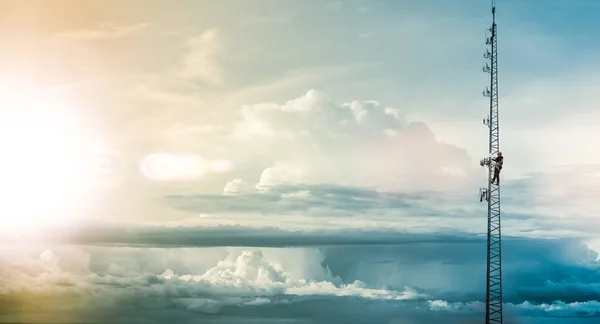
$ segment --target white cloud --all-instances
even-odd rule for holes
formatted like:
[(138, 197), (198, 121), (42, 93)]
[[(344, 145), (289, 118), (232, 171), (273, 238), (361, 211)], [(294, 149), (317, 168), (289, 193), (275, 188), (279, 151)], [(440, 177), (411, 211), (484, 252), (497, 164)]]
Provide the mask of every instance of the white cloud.
[[(600, 302), (596, 301), (577, 302), (567, 303), (561, 301), (557, 301), (552, 303), (548, 303), (534, 304), (526, 301), (520, 304), (508, 303), (504, 303), (504, 310), (509, 312), (518, 311), (521, 315), (538, 316), (565, 317), (571, 317), (583, 314), (587, 316), (592, 316), (600, 314)], [(464, 302), (456, 302), (452, 303), (441, 300), (431, 300), (427, 302), (432, 311), (442, 311), (468, 313), (480, 313), (485, 311), (485, 303), (480, 301)]]
[(256, 188), (263, 191), (281, 185), (294, 185), (308, 182), (303, 176), (303, 171), (300, 169), (292, 166), (280, 165), (279, 166), (271, 167), (264, 170), (261, 175), (259, 182), (256, 186)]
[[(14, 301), (12, 306), (34, 307), (43, 306), (50, 313), (67, 312), (74, 315), (104, 313), (119, 317), (130, 310), (146, 320), (156, 312), (175, 311), (193, 312), (189, 316), (213, 315), (246, 318), (260, 312), (276, 316), (282, 303), (286, 305), (286, 312), (301, 313), (308, 307), (319, 320), (331, 311), (315, 305), (325, 303), (335, 305), (345, 316), (350, 309), (362, 313), (370, 311), (384, 318), (395, 315), (400, 310), (420, 311), (422, 315), (456, 318), (462, 316), (481, 316), (484, 303), (473, 298), (473, 294), (480, 295), (486, 266), (478, 255), (483, 242), (451, 241), (441, 238), (436, 241), (410, 239), (404, 244), (388, 246), (353, 245), (310, 248), (249, 249), (245, 248), (152, 248), (78, 247), (52, 246), (48, 248), (4, 246), (0, 251), (0, 308), (8, 300)], [(598, 271), (597, 264), (588, 257), (584, 249), (573, 243), (544, 240), (522, 240), (509, 238), (506, 242), (506, 252), (514, 256), (504, 264), (507, 278), (512, 278), (505, 292), (507, 312), (523, 315), (561, 317), (585, 313), (589, 315), (597, 314), (600, 308), (597, 302), (588, 301), (598, 296), (598, 284), (593, 282)], [(549, 284), (544, 280), (550, 276), (556, 278), (555, 283)], [(445, 273), (444, 278), (436, 279), (438, 273)]]
[(294, 279), (282, 268), (281, 264), (272, 263), (265, 258), (260, 250), (247, 250), (238, 255), (231, 255), (201, 275), (188, 275), (178, 276), (170, 270), (165, 271), (161, 276), (170, 280), (178, 280), (217, 287), (222, 291), (235, 291), (240, 295), (250, 295), (259, 294), (263, 296), (271, 296), (280, 294), (295, 295), (318, 295), (351, 296), (373, 299), (392, 299), (399, 300), (420, 298), (424, 296), (411, 289), (404, 291), (393, 291), (382, 289), (374, 289), (366, 287), (363, 283), (357, 280), (349, 284), (342, 284), (340, 278), (334, 278), (326, 268), (320, 275), (328, 279), (320, 281), (309, 279)]
[(250, 191), (250, 185), (245, 181), (241, 179), (234, 179), (226, 184), (224, 190), (223, 188), (223, 193), (228, 194), (235, 194), (247, 192), (249, 189)]
[(450, 303), (446, 301), (442, 300), (429, 300), (428, 303), (431, 310), (436, 311), (450, 311), (473, 312), (480, 312), (485, 310), (485, 304), (479, 301), (469, 302), (464, 303), (462, 302)]
[[(4, 248), (0, 257), (0, 297), (17, 298), (27, 294), (31, 303), (44, 303), (46, 296), (52, 296), (52, 302), (46, 301), (50, 311), (66, 310), (75, 313), (80, 311), (103, 310), (116, 313), (123, 308), (119, 304), (134, 299), (142, 302), (134, 307), (140, 310), (146, 310), (145, 301), (156, 300), (152, 304), (160, 308), (175, 304), (187, 310), (194, 310), (206, 313), (217, 313), (224, 306), (259, 306), (279, 302), (285, 296), (291, 304), (296, 296), (352, 296), (365, 299), (388, 300), (420, 299), (424, 295), (412, 289), (394, 290), (368, 286), (359, 280), (346, 284), (341, 278), (332, 275), (330, 270), (321, 266), (322, 259), (316, 251), (297, 250), (271, 251), (236, 249), (187, 250), (179, 249), (172, 252), (165, 250), (93, 249), (84, 252), (76, 248), (53, 247), (32, 257), (21, 253), (36, 255), (35, 249), (9, 255)], [(177, 274), (181, 271), (189, 274)], [(71, 302), (75, 296), (77, 302)], [(217, 262), (224, 254), (224, 258)]]
[(222, 82), (221, 69), (218, 64), (217, 59), (217, 55), (221, 53), (222, 46), (217, 29), (212, 28), (205, 31), (199, 35), (190, 38), (185, 42), (184, 47), (186, 51), (180, 68), (179, 75), (186, 78), (198, 79), (204, 81), (214, 84), (218, 84)]
[(243, 121), (236, 124), (233, 137), (247, 149), (244, 151), (269, 155), (276, 163), (262, 173), (260, 186), (271, 185), (271, 181), (280, 181), (285, 173), (285, 183), (331, 183), (351, 185), (376, 186), (386, 188), (418, 190), (455, 189), (470, 182), (476, 163), (462, 150), (456, 146), (440, 143), (425, 124), (418, 122), (408, 123), (400, 109), (387, 107), (374, 100), (359, 101), (337, 104), (320, 91), (310, 90), (304, 95), (283, 104), (267, 103), (243, 106), (240, 111)]
[(283, 198), (306, 198), (311, 196), (311, 194), (309, 190), (302, 190), (293, 192), (289, 193), (282, 193), (281, 196)]
[(528, 313), (534, 313), (554, 316), (559, 317), (569, 317), (583, 313), (589, 316), (592, 315), (596, 315), (600, 314), (600, 302), (596, 301), (566, 303), (561, 301), (556, 301), (558, 302), (550, 303), (534, 304), (527, 302), (514, 306)]

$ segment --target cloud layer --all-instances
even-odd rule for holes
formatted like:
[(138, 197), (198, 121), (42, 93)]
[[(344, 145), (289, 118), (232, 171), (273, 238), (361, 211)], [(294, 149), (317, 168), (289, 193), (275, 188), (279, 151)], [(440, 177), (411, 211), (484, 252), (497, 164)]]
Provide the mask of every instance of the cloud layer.
[[(32, 319), (25, 313), (36, 308), (49, 319), (62, 320), (68, 315), (74, 320), (83, 321), (92, 319), (113, 322), (127, 322), (134, 313), (139, 323), (152, 323), (155, 319), (177, 318), (186, 324), (194, 318), (216, 323), (236, 322), (248, 323), (251, 318), (264, 322), (361, 323), (371, 318), (371, 322), (429, 323), (444, 318), (450, 323), (463, 323), (481, 318), (485, 269), (483, 240), (442, 240), (431, 236), (420, 242), (406, 242), (402, 245), (382, 246), (347, 245), (316, 248), (180, 248), (176, 249), (54, 246), (3, 248), (0, 253), (0, 309), (7, 310), (0, 318), (5, 321), (20, 315), (23, 320)], [(594, 283), (600, 274), (597, 254), (574, 240), (528, 240), (507, 238), (504, 244), (504, 267), (506, 315), (509, 320), (528, 323), (527, 317), (567, 318), (574, 315), (584, 318), (598, 316), (600, 294)]]

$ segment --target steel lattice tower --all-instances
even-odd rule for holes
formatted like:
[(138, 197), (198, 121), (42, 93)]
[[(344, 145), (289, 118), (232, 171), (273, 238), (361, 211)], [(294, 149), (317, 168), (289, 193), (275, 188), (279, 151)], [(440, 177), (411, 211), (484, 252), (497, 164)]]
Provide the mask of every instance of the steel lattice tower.
[(484, 124), (489, 128), (489, 141), (488, 174), (488, 188), (481, 188), (488, 203), (487, 256), (486, 312), (486, 324), (499, 323), (503, 323), (502, 308), (502, 282), (501, 259), (501, 226), (500, 203), (500, 186), (491, 183), (494, 169), (493, 165), (489, 159), (492, 155), (499, 152), (499, 131), (498, 108), (498, 86), (497, 63), (497, 28), (495, 18), (495, 0), (492, 0), (492, 25), (489, 29), (490, 35), (486, 40), (486, 45), (489, 47), (483, 57), (490, 60), (483, 69), (483, 71), (490, 74), (490, 85), (484, 92), (484, 96), (490, 99), (489, 103), (490, 107), (489, 116), (484, 120)]

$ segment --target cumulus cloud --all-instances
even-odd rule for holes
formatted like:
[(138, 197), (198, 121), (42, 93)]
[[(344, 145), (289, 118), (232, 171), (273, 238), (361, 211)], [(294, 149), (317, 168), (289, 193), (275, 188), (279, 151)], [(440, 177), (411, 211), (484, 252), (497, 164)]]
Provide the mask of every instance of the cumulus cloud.
[(303, 176), (303, 172), (302, 169), (297, 168), (290, 166), (283, 165), (279, 165), (279, 166), (267, 168), (262, 173), (259, 181), (256, 186), (257, 189), (264, 191), (274, 188), (278, 186), (293, 185), (301, 184), (306, 181)]
[(240, 113), (243, 120), (235, 126), (234, 137), (254, 152), (269, 154), (276, 163), (263, 172), (259, 187), (271, 186), (277, 183), (329, 183), (371, 186), (409, 190), (418, 190), (446, 188), (457, 188), (472, 179), (475, 164), (465, 151), (453, 145), (441, 143), (423, 122), (408, 122), (399, 109), (388, 107), (374, 100), (356, 101), (339, 104), (328, 98), (325, 94), (315, 90), (310, 90), (302, 96), (282, 104), (268, 103), (242, 106)]
[[(235, 176), (247, 180), (250, 170), (256, 173), (251, 177), (260, 177), (259, 182), (250, 184), (263, 192), (277, 185), (301, 184), (330, 184), (373, 187), (384, 189), (410, 191), (423, 191), (430, 190), (463, 192), (466, 187), (479, 186), (472, 181), (478, 180), (477, 169), (478, 165), (459, 147), (441, 142), (425, 123), (408, 121), (401, 108), (390, 107), (374, 100), (356, 100), (336, 102), (323, 93), (315, 90), (310, 90), (301, 96), (283, 103), (261, 103), (242, 106), (232, 123), (215, 123), (192, 125), (178, 124), (179, 131), (165, 131), (169, 136), (168, 141), (180, 150), (187, 148), (202, 151), (197, 153), (203, 156), (218, 155), (229, 160), (246, 173)], [(208, 124), (219, 129), (217, 133), (191, 133), (190, 129), (204, 129)]]
[[(53, 298), (50, 305), (54, 308), (89, 313), (96, 310), (111, 311), (114, 315), (132, 308), (142, 312), (154, 309), (165, 311), (172, 309), (203, 314), (227, 314), (227, 307), (242, 307), (251, 309), (274, 304), (294, 304), (297, 298), (317, 298), (322, 295), (331, 298), (343, 298), (354, 297), (362, 299), (400, 301), (423, 298), (422, 294), (412, 289), (396, 290), (379, 287), (370, 287), (357, 280), (347, 283), (319, 264), (314, 254), (297, 251), (288, 251), (284, 254), (273, 252), (265, 254), (259, 250), (228, 251), (225, 258), (212, 266), (206, 261), (203, 266), (209, 268), (202, 273), (178, 274), (172, 269), (160, 264), (160, 260), (147, 251), (142, 251), (147, 260), (137, 263), (118, 258), (119, 254), (123, 257), (132, 253), (117, 253), (107, 260), (99, 258), (102, 254), (81, 252), (75, 254), (72, 249), (58, 248), (56, 253), (50, 250), (43, 251), (38, 257), (7, 258), (4, 254), (0, 264), (2, 282), (0, 296), (17, 300), (22, 296), (29, 296), (30, 300), (42, 301), (49, 296)], [(185, 266), (178, 271), (199, 271)], [(79, 298), (79, 302), (68, 303), (73, 297)], [(197, 251), (195, 255), (203, 255), (203, 251)], [(149, 261), (154, 265), (143, 265)], [(179, 253), (180, 259), (186, 255)]]
[[(78, 230), (70, 236), (62, 234), (62, 238), (69, 237), (68, 243), (101, 246), (142, 247), (155, 249), (159, 247), (180, 247), (257, 246), (262, 251), (271, 250), (264, 247), (276, 247), (281, 255), (274, 257), (266, 253), (265, 261), (281, 260), (289, 254), (297, 253), (288, 247), (319, 248), (324, 254), (324, 258), (298, 258), (309, 261), (311, 269), (301, 275), (290, 270), (304, 267), (298, 263), (285, 264), (279, 269), (271, 262), (272, 267), (263, 270), (281, 279), (274, 287), (281, 287), (281, 282), (297, 284), (300, 279), (309, 277), (319, 281), (327, 281), (339, 285), (338, 276), (347, 285), (359, 280), (372, 289), (388, 288), (398, 290), (408, 286), (415, 287), (418, 291), (448, 302), (463, 302), (482, 298), (485, 285), (485, 236), (454, 233), (409, 234), (383, 230), (305, 231), (292, 232), (288, 231), (219, 226), (215, 228), (127, 228), (110, 230), (99, 227), (84, 231)], [(527, 301), (538, 304), (559, 301), (570, 303), (600, 299), (600, 290), (595, 280), (600, 274), (600, 268), (597, 258), (598, 254), (577, 240), (526, 239), (506, 236), (503, 240), (503, 275), (505, 284), (504, 301), (517, 304)], [(174, 275), (192, 275), (198, 280), (198, 273), (206, 273), (210, 266), (176, 267), (181, 261), (173, 259), (161, 261), (162, 269), (155, 268), (152, 273), (159, 274), (171, 268)], [(223, 262), (220, 268), (229, 269), (238, 261), (238, 254), (229, 257), (222, 255)], [(196, 262), (197, 254), (185, 255), (187, 262)], [(122, 263), (125, 259), (120, 257), (113, 260)], [(148, 257), (135, 256), (136, 260), (142, 260)], [(282, 274), (281, 268), (291, 276)], [(197, 261), (208, 258), (207, 254)], [(252, 260), (262, 259), (255, 255)], [(125, 268), (118, 273), (127, 273)], [(214, 265), (219, 260), (213, 258)]]
[[(5, 246), (0, 250), (0, 308), (10, 309), (0, 320), (14, 315), (25, 307), (44, 306), (44, 310), (56, 313), (67, 312), (80, 320), (126, 321), (129, 316), (137, 314), (139, 322), (146, 322), (159, 313), (166, 317), (201, 318), (208, 316), (241, 321), (250, 317), (261, 319), (309, 320), (334, 323), (359, 323), (367, 321), (366, 314), (372, 314), (371, 322), (386, 323), (398, 319), (398, 310), (409, 320), (428, 323), (444, 317), (450, 323), (466, 323), (460, 319), (481, 318), (485, 284), (484, 239), (472, 241), (429, 239), (392, 246), (345, 245), (316, 248), (236, 248), (166, 249), (52, 246), (20, 248)], [(559, 240), (528, 240), (507, 238), (504, 248), (505, 307), (508, 313), (525, 316), (566, 317), (576, 315), (596, 316), (599, 309), (594, 296), (573, 290), (568, 298), (565, 290), (544, 290), (545, 279), (567, 286), (578, 281), (583, 288), (598, 276), (598, 264), (583, 246), (575, 241)], [(523, 289), (539, 290), (539, 297), (522, 295)], [(10, 300), (13, 308), (6, 308)]]
[[(430, 191), (450, 192), (467, 194), (484, 183), (484, 173), (476, 162), (460, 147), (440, 141), (428, 126), (422, 122), (408, 120), (401, 107), (391, 107), (375, 100), (357, 100), (335, 101), (320, 91), (310, 90), (297, 98), (281, 103), (270, 102), (244, 105), (237, 110), (237, 117), (226, 123), (209, 122), (195, 125), (177, 124), (178, 130), (164, 132), (169, 135), (168, 142), (179, 150), (198, 150), (199, 155), (229, 159), (236, 167), (233, 176), (244, 180), (262, 193), (281, 185), (316, 184), (330, 184), (366, 187), (407, 192)], [(220, 131), (200, 133), (191, 129), (205, 129), (209, 127)]]
[(235, 194), (242, 193), (246, 192), (250, 190), (250, 185), (245, 181), (241, 179), (234, 179), (226, 184), (224, 190), (223, 188), (223, 193), (228, 194)]
[(267, 296), (283, 294), (292, 295), (318, 295), (351, 296), (373, 299), (388, 299), (399, 300), (419, 298), (424, 296), (411, 289), (402, 292), (390, 291), (383, 289), (370, 289), (358, 280), (348, 284), (342, 284), (340, 278), (333, 278), (326, 268), (321, 275), (327, 279), (320, 281), (301, 279), (294, 279), (278, 264), (272, 264), (265, 258), (260, 250), (246, 250), (238, 255), (232, 255), (201, 275), (192, 275), (178, 276), (169, 269), (163, 273), (162, 277), (171, 280), (179, 280), (196, 284), (204, 284), (210, 286), (219, 286), (215, 289), (236, 292), (237, 294)]

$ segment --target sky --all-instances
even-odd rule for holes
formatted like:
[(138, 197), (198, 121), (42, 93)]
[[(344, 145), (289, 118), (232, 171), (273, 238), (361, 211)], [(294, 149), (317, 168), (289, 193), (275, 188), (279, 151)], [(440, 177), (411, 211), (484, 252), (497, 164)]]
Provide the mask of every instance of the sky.
[[(490, 110), (483, 93), (490, 75), (483, 73), (486, 32), (492, 21), (489, 1), (250, 0), (246, 1), (163, 0), (51, 1), (0, 1), (0, 144), (2, 148), (0, 194), (0, 323), (383, 323), (388, 324), (481, 323), (485, 311), (486, 205), (479, 201), (479, 189), (486, 186), (487, 174), (478, 161), (488, 155), (487, 128), (481, 123)], [(504, 323), (575, 324), (597, 323), (600, 312), (600, 225), (597, 195), (600, 191), (600, 152), (592, 148), (600, 138), (594, 90), (600, 87), (600, 46), (596, 40), (598, 1), (587, 0), (497, 0), (500, 146), (506, 161), (501, 174)]]

